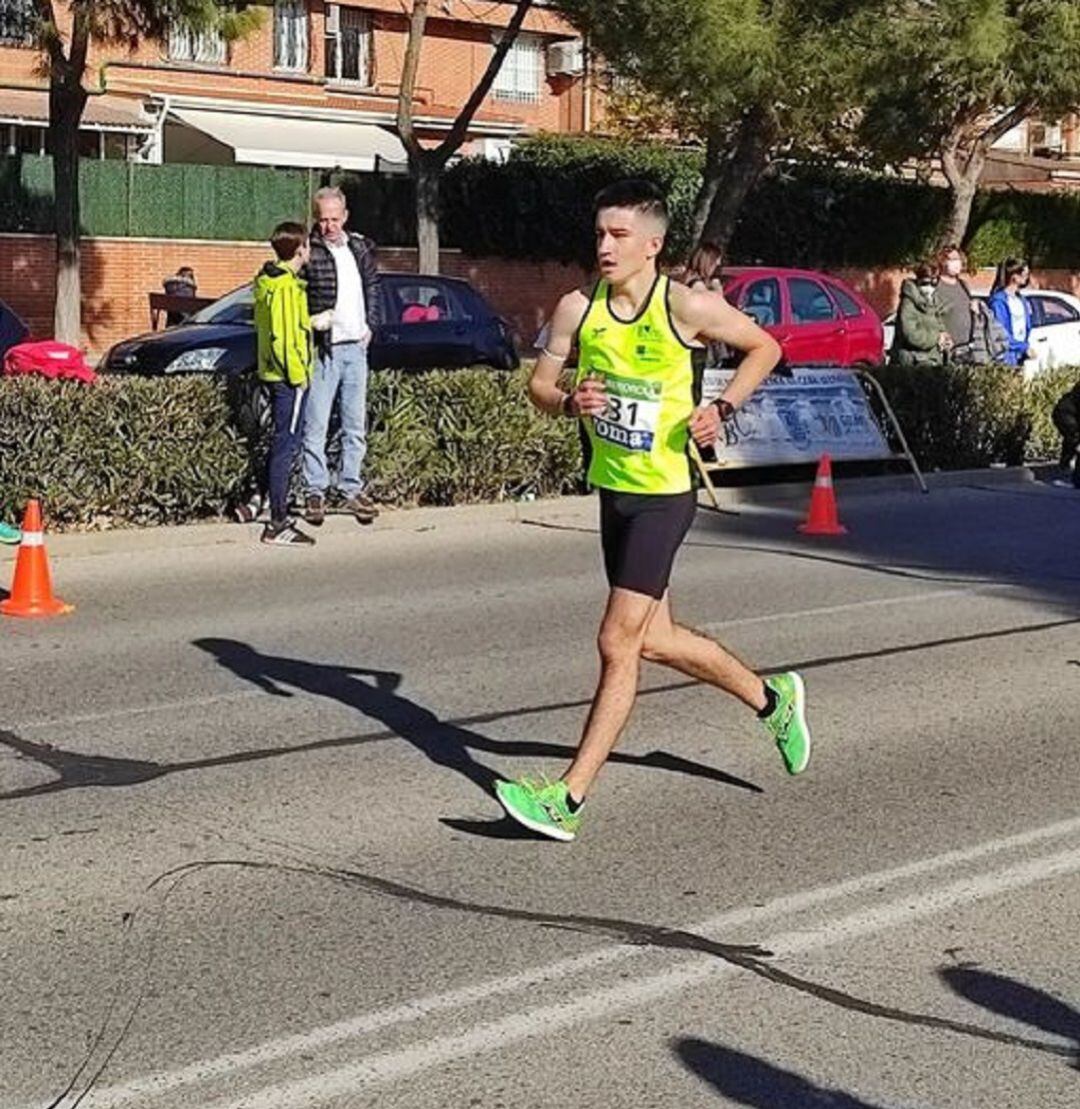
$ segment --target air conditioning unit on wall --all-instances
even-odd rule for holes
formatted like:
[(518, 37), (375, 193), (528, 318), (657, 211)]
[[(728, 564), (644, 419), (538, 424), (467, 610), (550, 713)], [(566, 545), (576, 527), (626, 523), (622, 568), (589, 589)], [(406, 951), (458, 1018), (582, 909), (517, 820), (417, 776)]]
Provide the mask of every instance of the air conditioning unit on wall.
[(546, 72), (549, 77), (564, 76), (581, 76), (584, 71), (584, 42), (580, 39), (554, 42), (548, 45), (546, 53)]

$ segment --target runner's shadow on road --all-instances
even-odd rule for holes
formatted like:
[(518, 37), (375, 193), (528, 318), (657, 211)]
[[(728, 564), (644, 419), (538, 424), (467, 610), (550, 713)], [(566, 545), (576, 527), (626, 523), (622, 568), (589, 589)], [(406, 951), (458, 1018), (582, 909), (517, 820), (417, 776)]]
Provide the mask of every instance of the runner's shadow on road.
[(1041, 990), (1009, 977), (967, 965), (945, 967), (938, 972), (942, 981), (959, 996), (991, 1012), (1008, 1019), (1021, 1022), (1049, 1034), (1073, 1042), (1077, 1049), (1071, 1065), (1080, 1071), (1080, 1011)]
[(716, 1090), (718, 1094), (740, 1105), (766, 1109), (885, 1109), (842, 1091), (819, 1086), (797, 1073), (784, 1070), (756, 1057), (701, 1039), (685, 1037), (675, 1040), (673, 1046), (674, 1053), (688, 1070)]
[[(194, 644), (212, 655), (223, 666), (272, 697), (293, 697), (290, 687), (337, 701), (386, 725), (386, 732), (343, 736), (170, 763), (99, 755), (67, 750), (0, 729), (0, 745), (55, 774), (47, 781), (0, 792), (0, 802), (81, 788), (133, 786), (176, 773), (212, 769), (330, 749), (357, 747), (404, 738), (437, 764), (459, 772), (486, 793), (492, 793), (496, 772), (473, 757), (474, 750), (508, 757), (569, 760), (574, 748), (554, 743), (497, 740), (464, 727), (463, 723), (491, 722), (582, 707), (588, 702), (555, 702), (481, 714), (461, 722), (442, 720), (429, 710), (397, 692), (403, 678), (396, 672), (318, 664), (261, 653), (248, 645), (231, 640), (201, 639)], [(755, 793), (763, 793), (760, 786), (717, 769), (664, 751), (655, 751), (641, 755), (617, 751), (610, 760), (614, 763), (689, 775)], [(503, 838), (516, 838), (520, 833), (502, 822), (472, 825), (462, 820), (456, 830)]]

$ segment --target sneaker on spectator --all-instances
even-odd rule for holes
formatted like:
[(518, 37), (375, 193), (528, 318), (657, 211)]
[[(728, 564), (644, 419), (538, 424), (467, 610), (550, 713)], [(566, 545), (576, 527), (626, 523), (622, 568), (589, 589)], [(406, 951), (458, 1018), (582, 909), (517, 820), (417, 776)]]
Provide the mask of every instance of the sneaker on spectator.
[(282, 524), (267, 523), (264, 527), (261, 537), (261, 542), (271, 545), (294, 546), (310, 546), (315, 544), (315, 539), (299, 530), (290, 519)]
[(364, 493), (360, 492), (346, 499), (342, 505), (343, 510), (353, 514), (360, 523), (371, 523), (379, 516), (379, 509), (373, 500)]
[(0, 543), (8, 545), (16, 545), (21, 543), (22, 535), (21, 530), (17, 527), (0, 520)]
[(319, 493), (311, 493), (307, 495), (304, 518), (312, 526), (320, 527), (324, 523), (326, 511), (326, 504), (324, 496)]

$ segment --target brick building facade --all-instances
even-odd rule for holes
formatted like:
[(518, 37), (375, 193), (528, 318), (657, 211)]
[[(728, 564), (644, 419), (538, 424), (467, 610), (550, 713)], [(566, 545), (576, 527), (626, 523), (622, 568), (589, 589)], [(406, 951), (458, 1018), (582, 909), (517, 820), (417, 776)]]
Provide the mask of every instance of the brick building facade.
[[(263, 7), (260, 27), (232, 44), (176, 28), (164, 42), (92, 49), (87, 85), (95, 90), (86, 114), (84, 154), (135, 157), (150, 161), (292, 165), (363, 170), (395, 168), (405, 157), (392, 129), (408, 32), (407, 8), (397, 0), (275, 0)], [(532, 8), (491, 92), (477, 114), (464, 151), (497, 156), (516, 136), (536, 130), (575, 132), (591, 130), (600, 96), (580, 39), (545, 3)], [(509, 0), (439, 0), (430, 7), (413, 107), (421, 136), (434, 142), (446, 131), (482, 73), (516, 6)], [(25, 31), (37, 0), (0, 0), (0, 141), (7, 152), (47, 152), (47, 99), (37, 51), (29, 45)]]

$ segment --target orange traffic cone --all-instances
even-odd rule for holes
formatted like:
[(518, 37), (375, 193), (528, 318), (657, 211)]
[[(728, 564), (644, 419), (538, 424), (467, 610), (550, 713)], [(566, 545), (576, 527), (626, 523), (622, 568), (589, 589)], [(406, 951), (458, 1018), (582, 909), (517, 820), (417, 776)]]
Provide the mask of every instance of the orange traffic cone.
[(821, 456), (815, 480), (807, 518), (799, 527), (800, 532), (811, 535), (847, 535), (847, 529), (839, 523), (837, 507), (833, 487), (830, 455), (826, 453)]
[(63, 614), (73, 611), (73, 606), (65, 604), (53, 595), (49, 565), (45, 549), (41, 510), (38, 501), (33, 499), (28, 502), (22, 527), (22, 539), (17, 558), (10, 598), (0, 602), (0, 613), (11, 616), (38, 617)]

